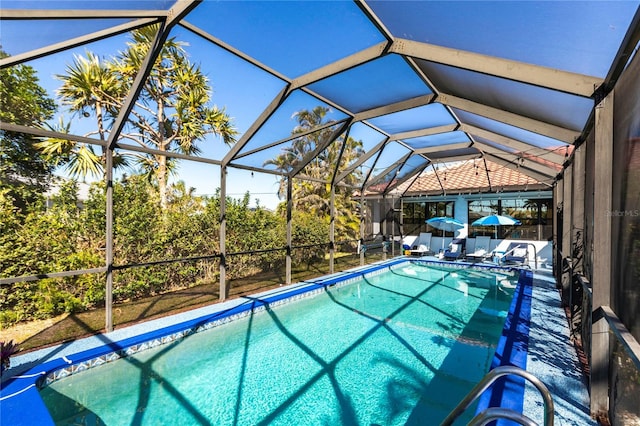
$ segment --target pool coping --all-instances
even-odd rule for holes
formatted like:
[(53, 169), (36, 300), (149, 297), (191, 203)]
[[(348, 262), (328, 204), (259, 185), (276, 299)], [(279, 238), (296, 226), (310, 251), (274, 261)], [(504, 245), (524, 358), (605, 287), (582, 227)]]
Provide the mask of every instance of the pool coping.
[[(534, 275), (532, 271), (523, 269), (520, 273), (518, 283), (491, 365), (490, 370), (500, 366), (514, 366), (526, 371), (527, 366), (532, 301), (533, 281)], [(478, 399), (477, 414), (491, 407), (499, 407), (519, 413), (523, 413), (524, 404), (525, 378), (509, 375), (496, 380), (489, 390), (484, 392)]]
[[(516, 267), (504, 267), (488, 264), (476, 264), (412, 258), (404, 256), (325, 276), (315, 280), (309, 280), (215, 305), (220, 308), (213, 312), (153, 330), (120, 339), (114, 338), (118, 333), (98, 334), (98, 346), (76, 352), (71, 355), (58, 353), (57, 357), (43, 362), (36, 362), (27, 371), (3, 379), (0, 391), (0, 423), (16, 425), (54, 425), (53, 420), (39, 393), (40, 388), (50, 382), (77, 372), (156, 346), (173, 342), (195, 333), (238, 319), (242, 316), (284, 303), (290, 302), (322, 292), (327, 288), (338, 284), (345, 285), (362, 278), (408, 262), (426, 263), (455, 268), (467, 268), (499, 271), (512, 270), (527, 271)], [(504, 393), (504, 398), (518, 400), (521, 408), (524, 391), (524, 385)], [(501, 339), (502, 351), (509, 340), (504, 329)], [(56, 349), (48, 348), (44, 350), (56, 354)], [(512, 314), (511, 307), (506, 321)], [(519, 279), (516, 291), (521, 287)]]

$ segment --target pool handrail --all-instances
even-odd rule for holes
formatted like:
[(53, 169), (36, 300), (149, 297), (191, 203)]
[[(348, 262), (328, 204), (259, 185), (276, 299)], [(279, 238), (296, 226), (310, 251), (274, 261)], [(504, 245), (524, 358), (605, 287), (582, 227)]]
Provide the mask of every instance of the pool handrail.
[[(526, 243), (522, 243), (527, 245), (527, 247), (529, 246), (533, 247), (534, 258), (535, 266), (535, 270), (539, 269), (538, 268), (538, 264), (537, 249), (535, 245), (535, 244), (528, 242)], [(502, 253), (499, 258), (504, 258), (507, 254), (512, 253), (515, 249), (516, 248), (513, 249), (503, 253), (502, 252), (498, 252), (498, 253)], [(494, 253), (496, 253), (495, 248), (493, 252)], [(528, 254), (527, 256), (527, 263), (528, 261)]]
[[(543, 397), (545, 409), (544, 414), (544, 426), (553, 426), (554, 422), (554, 406), (551, 394), (547, 387), (537, 377), (523, 369), (509, 365), (497, 367), (486, 374), (483, 378), (455, 408), (451, 412), (442, 422), (440, 426), (449, 426), (487, 389), (500, 377), (508, 375), (516, 375), (522, 377), (532, 383), (538, 390)], [(520, 413), (502, 408), (498, 410), (492, 409), (500, 407), (493, 407), (486, 410), (476, 416), (469, 424), (478, 425), (483, 425), (499, 417), (517, 421), (524, 425), (536, 424), (532, 420)]]
[(538, 267), (538, 264), (537, 249), (535, 245), (535, 244), (528, 242), (527, 245), (533, 247), (534, 255), (535, 268), (537, 271)]
[(476, 415), (468, 424), (471, 426), (483, 426), (500, 419), (504, 419), (513, 421), (525, 426), (539, 426), (536, 422), (524, 415), (516, 412), (512, 410), (499, 407), (491, 407)]

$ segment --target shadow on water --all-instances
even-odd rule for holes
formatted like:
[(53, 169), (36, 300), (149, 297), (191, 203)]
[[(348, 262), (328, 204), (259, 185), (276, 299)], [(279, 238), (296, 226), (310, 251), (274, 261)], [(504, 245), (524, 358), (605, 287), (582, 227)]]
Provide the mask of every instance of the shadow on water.
[[(163, 390), (171, 395), (191, 415), (192, 425), (208, 425), (212, 424), (186, 397), (167, 380), (153, 368), (153, 364), (165, 354), (172, 350), (184, 340), (161, 347), (153, 357), (145, 361), (141, 361), (132, 356), (121, 358), (121, 361), (126, 362), (135, 367), (139, 373), (138, 394), (138, 399), (135, 413), (120, 413), (122, 418), (130, 414), (132, 419), (126, 424), (135, 425), (142, 425), (151, 394), (152, 382), (162, 386)], [(104, 422), (100, 423), (85, 422), (78, 423), (77, 418), (94, 419), (90, 416), (86, 417), (87, 413), (98, 418), (94, 413), (90, 413), (84, 406), (81, 401), (73, 401), (66, 397), (62, 396), (50, 387), (46, 387), (40, 391), (50, 413), (56, 424), (65, 425), (80, 425), (104, 424)], [(115, 350), (119, 350), (115, 343), (102, 335), (99, 335), (104, 344), (111, 347)], [(105, 389), (96, 389), (95, 392), (108, 391)], [(59, 405), (61, 400), (63, 404)]]
[(242, 392), (243, 386), (241, 385), (244, 381), (245, 376), (246, 372), (248, 355), (249, 351), (249, 345), (253, 323), (254, 315), (250, 315), (245, 340), (243, 353), (240, 372), (239, 377), (239, 384), (237, 389), (236, 402), (234, 410), (234, 419), (233, 424), (237, 425), (240, 414), (240, 410), (242, 398)]
[(167, 392), (186, 410), (192, 415), (192, 424), (204, 425), (208, 425), (212, 424), (183, 394), (161, 375), (156, 372), (152, 366), (155, 361), (160, 358), (167, 352), (174, 348), (172, 344), (165, 350), (160, 351), (153, 357), (147, 361), (141, 362), (133, 357), (124, 358), (140, 369), (139, 397), (135, 415), (129, 424), (134, 425), (141, 425), (143, 421), (150, 397), (151, 385), (152, 381), (162, 386), (163, 390)]
[[(357, 342), (349, 348), (344, 351), (331, 362), (327, 362), (288, 330), (273, 310), (266, 304), (268, 314), (279, 331), (299, 348), (305, 352), (312, 360), (320, 366), (320, 370), (280, 405), (269, 413), (257, 425), (267, 425), (271, 423), (301, 396), (305, 394), (311, 387), (324, 377), (328, 378), (337, 398), (341, 412), (341, 419), (344, 425), (358, 425), (357, 417), (352, 403), (349, 397), (343, 393), (337, 379), (335, 370), (337, 365), (355, 346), (360, 344)], [(246, 347), (244, 352), (248, 351), (248, 347)], [(359, 341), (367, 338), (363, 337)]]
[[(450, 349), (441, 366), (435, 366), (409, 341), (394, 329), (394, 320), (408, 309), (417, 305), (436, 310), (448, 319), (449, 324), (441, 324), (448, 328), (461, 328), (460, 320), (430, 302), (426, 296), (435, 286), (446, 285), (445, 279), (451, 273), (445, 270), (440, 278), (432, 281), (401, 274), (404, 279), (420, 279), (425, 285), (415, 295), (379, 286), (367, 279), (363, 279), (364, 284), (393, 295), (401, 301), (390, 312), (380, 316), (365, 312), (338, 299), (331, 288), (326, 288), (325, 293), (334, 304), (372, 321), (371, 326), (330, 360), (326, 360), (292, 332), (265, 300), (245, 296), (252, 309), (244, 336), (243, 350), (235, 398), (230, 395), (229, 403), (233, 405), (233, 425), (240, 425), (244, 385), (248, 379), (247, 374), (250, 340), (255, 327), (253, 307), (264, 303), (268, 316), (278, 332), (306, 354), (319, 369), (277, 406), (265, 413), (255, 425), (269, 425), (275, 421), (321, 380), (328, 380), (340, 411), (340, 423), (344, 425), (359, 425), (358, 410), (351, 395), (342, 387), (336, 372), (338, 365), (377, 333), (384, 331), (400, 344), (414, 358), (414, 363), (400, 360), (388, 355), (378, 355), (374, 362), (381, 367), (388, 367), (400, 373), (400, 377), (391, 376), (385, 379), (386, 394), (383, 403), (388, 417), (383, 424), (395, 424), (410, 412), (407, 425), (438, 424), (452, 409), (451, 401), (460, 401), (485, 373), (472, 365), (461, 372), (459, 355), (474, 347), (487, 352), (473, 337), (480, 333), (488, 318), (477, 318), (480, 322), (479, 329), (466, 326), (463, 331), (463, 336), (473, 336), (468, 340), (460, 339), (456, 340), (433, 335), (434, 342)], [(129, 424), (138, 425), (143, 424), (151, 396), (152, 384), (160, 385), (191, 417), (191, 424), (204, 425), (213, 424), (215, 420), (207, 418), (187, 397), (160, 374), (152, 364), (185, 341), (188, 337), (180, 341), (158, 348), (151, 358), (142, 361), (136, 357), (128, 357), (121, 359), (135, 367), (139, 373), (139, 378), (136, 413), (120, 413), (131, 416)], [(61, 414), (57, 421), (64, 423), (64, 419), (70, 419), (85, 415), (91, 415), (82, 404), (67, 400), (60, 406), (75, 409), (72, 414)], [(334, 425), (335, 419), (329, 413), (320, 422)], [(116, 348), (115, 344), (103, 335), (99, 335), (105, 345)], [(425, 376), (425, 370), (434, 375), (431, 381)], [(483, 369), (489, 360), (480, 360)], [(56, 392), (51, 389), (43, 393)], [(482, 304), (490, 302), (483, 299)]]
[(84, 406), (82, 401), (78, 401), (71, 399), (64, 395), (48, 387), (41, 390), (42, 396), (53, 402), (48, 408), (51, 415), (57, 424), (86, 425), (106, 425), (106, 423), (95, 413)]
[[(344, 425), (359, 425), (355, 406), (339, 385), (336, 370), (338, 364), (380, 330), (386, 331), (434, 376), (430, 381), (425, 376), (425, 372), (391, 356), (379, 356), (374, 363), (390, 366), (396, 371), (400, 371), (402, 378), (389, 377), (386, 383), (385, 411), (388, 417), (384, 424), (397, 423), (399, 417), (411, 412), (407, 424), (413, 425), (438, 424), (481, 378), (489, 367), (500, 332), (496, 332), (490, 344), (474, 338), (479, 337), (486, 338), (485, 326), (500, 323), (499, 330), (505, 319), (477, 311), (471, 323), (475, 321), (476, 325), (467, 325), (462, 332), (463, 339), (455, 340), (433, 335), (434, 344), (450, 347), (449, 354), (440, 367), (435, 366), (409, 342), (394, 330), (392, 323), (397, 316), (415, 304), (424, 305), (441, 313), (454, 325), (461, 326), (460, 321), (424, 298), (433, 287), (443, 284), (450, 272), (445, 272), (440, 279), (431, 282), (415, 295), (378, 286), (364, 277), (363, 282), (367, 285), (405, 299), (396, 309), (381, 317), (358, 309), (337, 299), (330, 288), (325, 292), (336, 305), (374, 321), (374, 325), (330, 361), (325, 361), (291, 332), (272, 309), (267, 306), (267, 311), (277, 329), (299, 348), (303, 350), (321, 369), (301, 386), (276, 408), (272, 410), (257, 424), (262, 425), (271, 424), (324, 376), (329, 379), (341, 411), (340, 422)], [(460, 354), (464, 354), (474, 347), (484, 358), (480, 359), (478, 365), (461, 365)], [(488, 291), (480, 305), (495, 309), (495, 303)], [(421, 396), (415, 406), (415, 395)], [(421, 279), (403, 275), (403, 278)], [(472, 417), (473, 412), (469, 412), (468, 419)]]
[[(327, 377), (331, 384), (341, 411), (340, 420), (342, 425), (358, 425), (359, 421), (352, 401), (343, 391), (336, 376), (337, 365), (380, 330), (384, 330), (390, 334), (424, 366), (434, 373), (438, 370), (405, 339), (401, 336), (390, 326), (390, 322), (397, 316), (415, 303), (426, 304), (421, 298), (442, 281), (444, 277), (425, 288), (417, 294), (413, 295), (378, 287), (378, 289), (404, 297), (406, 301), (383, 318), (378, 318), (338, 300), (329, 288), (326, 292), (329, 298), (336, 304), (350, 311), (374, 321), (374, 325), (330, 361), (325, 361), (291, 332), (282, 322), (274, 311), (267, 306), (267, 311), (278, 330), (316, 362), (321, 369), (312, 378), (308, 380), (276, 408), (269, 413), (257, 424), (262, 425), (269, 425), (275, 420), (322, 378)], [(391, 379), (387, 383), (390, 401), (388, 409), (394, 417), (406, 411), (406, 398), (398, 396), (397, 391), (409, 388), (414, 394), (416, 390), (422, 394), (426, 384), (418, 378), (415, 383), (411, 384), (405, 381), (395, 382)], [(421, 372), (392, 358), (379, 358), (377, 362), (393, 366), (406, 372), (407, 376), (417, 378), (422, 376)], [(369, 280), (363, 279), (366, 284), (373, 286)]]
[[(121, 357), (120, 360), (134, 366), (139, 373), (138, 396), (135, 413), (118, 413), (123, 417), (131, 414), (131, 420), (126, 424), (135, 425), (141, 425), (144, 421), (150, 399), (153, 384), (162, 386), (163, 391), (168, 393), (183, 409), (190, 414), (192, 425), (210, 425), (214, 423), (198, 410), (181, 391), (174, 387), (164, 376), (154, 369), (153, 364), (188, 339), (188, 337), (156, 348), (157, 352), (148, 360), (142, 361), (134, 356)], [(90, 420), (94, 417), (84, 417), (89, 412), (80, 401), (74, 401), (57, 393), (49, 386), (40, 391), (50, 413), (56, 424), (66, 425), (87, 424), (95, 424), (90, 422), (86, 423), (76, 423), (77, 418), (85, 418)], [(115, 352), (120, 352), (122, 348), (103, 334), (96, 335), (104, 344)], [(254, 304), (250, 307), (253, 311)], [(95, 418), (99, 417), (92, 413)], [(207, 322), (203, 319), (202, 323)]]
[[(421, 398), (413, 408), (405, 425), (412, 425), (439, 424), (468, 393), (485, 374), (491, 365), (497, 343), (500, 338), (506, 314), (503, 309), (509, 310), (509, 305), (513, 296), (513, 292), (501, 292), (496, 286), (495, 290), (491, 288), (482, 296), (482, 300), (469, 322), (468, 321), (457, 339), (447, 339), (450, 350), (432, 379), (420, 389)], [(460, 417), (456, 424), (465, 424), (474, 416), (476, 403)], [(442, 324), (445, 329), (448, 325)]]

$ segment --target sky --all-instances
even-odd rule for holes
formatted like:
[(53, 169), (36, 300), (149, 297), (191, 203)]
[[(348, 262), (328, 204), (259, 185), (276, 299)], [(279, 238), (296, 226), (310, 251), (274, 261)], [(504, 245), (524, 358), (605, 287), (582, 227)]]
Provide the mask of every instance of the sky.
[[(386, 21), (397, 36), (475, 51), (483, 47), (502, 49), (511, 46), (511, 58), (548, 66), (559, 66), (566, 61), (569, 70), (593, 75), (606, 73), (607, 69), (594, 69), (594, 64), (571, 60), (574, 49), (588, 51), (593, 37), (617, 42), (638, 2), (593, 2), (580, 9), (580, 19), (572, 19), (580, 2), (500, 2), (500, 9), (495, 2), (452, 3), (461, 6), (454, 11), (450, 2), (412, 2), (411, 7), (398, 8), (396, 2), (370, 3), (375, 12), (387, 16), (397, 15), (405, 25), (395, 29), (393, 20)], [(291, 79), (385, 40), (353, 1), (284, 2), (205, 1), (186, 20)], [(188, 44), (186, 48), (192, 62), (199, 64), (213, 87), (212, 101), (231, 116), (240, 135), (246, 131), (285, 85), (284, 81), (255, 67), (242, 59), (180, 27), (176, 27), (172, 35)], [(355, 111), (369, 108), (382, 101), (391, 102), (425, 94), (423, 82), (415, 81), (415, 73), (398, 73), (408, 64), (391, 55), (343, 74), (311, 85), (312, 89), (329, 95)], [(126, 20), (46, 20), (38, 22), (7, 20), (0, 22), (0, 46), (10, 54), (18, 54), (123, 23)], [(87, 50), (107, 58), (126, 48), (127, 34), (101, 41), (28, 62), (38, 71), (41, 84), (53, 98), (60, 83), (54, 76), (65, 72), (65, 67), (73, 61), (73, 55), (84, 55)], [(279, 109), (248, 145), (249, 149), (287, 137), (296, 124), (293, 114), (302, 109), (310, 109), (323, 103), (304, 93), (294, 93)], [(263, 207), (277, 207), (278, 176), (230, 169), (227, 182), (227, 194), (238, 199), (248, 190), (252, 204), (258, 199)], [(106, 2), (54, 0), (3, 0), (2, 8), (164, 8), (171, 2), (144, 0)], [(201, 194), (213, 194), (220, 185), (220, 167), (181, 160), (178, 177)], [(352, 126), (350, 136), (364, 141), (365, 151), (381, 141), (383, 135), (362, 124)], [(230, 149), (211, 137), (200, 145), (203, 157), (221, 160)], [(370, 120), (377, 126), (391, 132), (407, 130), (400, 114)], [(95, 127), (95, 119), (65, 114), (65, 119), (73, 118), (72, 132), (82, 135)], [(237, 161), (247, 166), (263, 167), (264, 161), (279, 154), (280, 146), (266, 151), (263, 157), (248, 156)], [(406, 148), (397, 145), (382, 154), (388, 157), (375, 166), (381, 171), (406, 152)], [(452, 119), (442, 106), (441, 114), (435, 114), (431, 105), (429, 117), (443, 122), (422, 123), (425, 127), (439, 125)], [(449, 31), (452, 26), (463, 26), (470, 20), (478, 24), (479, 31)], [(396, 79), (376, 81), (376, 75), (402, 75)], [(551, 55), (533, 59), (527, 56), (531, 50)], [(555, 19), (563, 22), (547, 20), (548, 8), (552, 3)], [(525, 49), (532, 42), (550, 47), (545, 49)], [(345, 115), (333, 110), (328, 117), (340, 121)], [(577, 110), (573, 106), (557, 108), (556, 114)], [(570, 31), (585, 37), (563, 37), (562, 31)], [(543, 146), (554, 144), (537, 137), (536, 144)], [(405, 113), (407, 121), (415, 126), (416, 118)], [(521, 132), (513, 137), (535, 138)], [(500, 128), (493, 131), (506, 134), (510, 129)], [(429, 17), (429, 27), (424, 26), (423, 16)], [(598, 60), (595, 64), (606, 65), (608, 60)], [(466, 73), (459, 82), (465, 85)], [(548, 25), (541, 31), (540, 23)]]
[[(220, 49), (203, 42), (181, 27), (175, 33), (176, 39), (186, 41), (190, 45), (185, 47), (193, 62), (200, 63), (213, 88), (212, 102), (223, 109), (232, 117), (236, 129), (242, 134), (281, 88), (281, 83), (263, 73), (258, 73), (251, 66)], [(91, 31), (96, 31), (100, 27), (82, 28), (78, 21), (56, 22), (43, 21), (38, 26), (38, 31), (33, 31), (33, 23), (14, 21), (3, 21), (0, 30), (0, 45), (10, 54), (17, 54), (55, 42), (57, 37), (78, 36)], [(55, 93), (61, 82), (55, 78), (55, 74), (65, 74), (65, 67), (73, 62), (73, 55), (84, 55), (87, 50), (107, 58), (126, 48), (127, 35), (121, 35), (99, 42), (55, 54), (29, 62), (37, 71), (41, 86), (60, 104)], [(227, 195), (234, 198), (241, 198), (249, 191), (251, 206), (258, 204), (274, 210), (280, 201), (277, 195), (279, 177), (269, 174), (254, 173), (238, 169), (229, 169), (227, 177)], [(182, 180), (190, 187), (194, 187), (197, 194), (214, 194), (220, 186), (220, 167), (196, 162), (180, 161), (177, 175), (172, 180)], [(83, 135), (95, 129), (95, 118), (70, 115), (61, 104), (58, 113), (51, 122), (55, 123), (62, 114), (65, 120), (72, 119), (71, 133)], [(202, 156), (220, 160), (228, 150), (220, 141), (211, 137), (198, 145), (202, 150)], [(251, 81), (251, 84), (237, 84), (241, 81)], [(58, 170), (56, 174), (65, 175), (64, 170)], [(64, 35), (60, 34), (60, 28), (65, 28)], [(27, 31), (27, 25), (32, 29)]]
[[(83, 135), (95, 129), (95, 120), (93, 116), (87, 118), (77, 115), (71, 115), (61, 104), (55, 93), (61, 83), (55, 76), (65, 73), (66, 66), (72, 63), (74, 55), (84, 55), (87, 50), (105, 57), (110, 57), (125, 48), (126, 34), (114, 38), (31, 61), (26, 64), (32, 66), (38, 71), (39, 83), (59, 105), (58, 114), (50, 122), (55, 123), (61, 114), (66, 121), (72, 120), (72, 133)], [(229, 84), (224, 84), (224, 80), (234, 75), (238, 78), (243, 78), (246, 71), (236, 66), (225, 72), (223, 76), (213, 70), (205, 68), (207, 64), (201, 64), (207, 73), (214, 90), (212, 100), (217, 106), (225, 108), (226, 112), (231, 116), (236, 127), (242, 134), (251, 123), (249, 117), (258, 115), (263, 107), (265, 96), (251, 95), (252, 102), (244, 104), (237, 102), (238, 97), (248, 97), (249, 93), (240, 92), (233, 95), (229, 93), (231, 89)], [(251, 173), (237, 169), (229, 172), (227, 184), (227, 194), (234, 198), (241, 198), (247, 190), (251, 193), (251, 205), (255, 207), (257, 198), (261, 206), (275, 209), (279, 201), (277, 194), (278, 186), (277, 177), (273, 175)], [(220, 186), (220, 167), (196, 162), (179, 161), (178, 175), (171, 180), (182, 180), (190, 187), (194, 187), (197, 194), (214, 194)], [(202, 156), (220, 160), (228, 150), (216, 138), (211, 137), (198, 145), (202, 150)], [(3, 22), (2, 37), (2, 46), (11, 54), (12, 43), (4, 43), (10, 30)], [(208, 60), (214, 62), (218, 59), (209, 56)], [(263, 83), (265, 91), (271, 85)], [(64, 170), (58, 170), (57, 173), (64, 176)], [(197, 63), (197, 58), (191, 58)]]
[[(224, 42), (248, 53), (266, 65), (293, 78), (379, 42), (383, 39), (379, 32), (369, 23), (352, 1), (334, 1), (329, 8), (325, 2), (302, 2), (292, 9), (289, 2), (252, 2), (248, 9), (247, 2), (206, 2), (198, 5), (198, 13), (190, 15), (188, 21), (221, 38)], [(246, 61), (178, 26), (170, 33), (178, 40), (187, 43), (186, 49), (192, 62), (199, 64), (213, 87), (212, 102), (226, 111), (242, 136), (285, 85), (284, 81), (259, 69)], [(26, 21), (1, 21), (0, 43), (6, 52), (15, 55), (126, 22), (126, 20), (46, 20), (35, 23)], [(90, 51), (104, 58), (110, 58), (126, 48), (128, 33), (27, 62), (38, 71), (40, 83), (55, 100), (60, 81), (54, 75), (65, 74), (65, 68), (73, 62), (74, 55), (83, 56)], [(227, 195), (240, 199), (249, 190), (252, 206), (258, 198), (260, 205), (274, 209), (281, 200), (277, 196), (279, 176), (235, 169), (228, 169)], [(303, 109), (311, 109), (324, 103), (304, 93), (293, 93), (275, 115), (256, 135), (246, 149), (251, 149), (289, 136), (297, 123), (293, 114)], [(220, 167), (194, 162), (180, 161), (177, 179), (182, 180), (199, 194), (214, 194), (220, 185)], [(103, 3), (72, 1), (17, 1), (5, 0), (2, 8), (85, 8), (106, 7)], [(72, 119), (72, 133), (84, 135), (95, 128), (95, 117), (71, 116), (62, 105), (53, 123), (62, 115), (66, 121)], [(211, 137), (199, 145), (202, 151), (201, 156), (221, 160), (229, 149), (215, 138)], [(279, 155), (281, 146), (267, 150), (262, 157), (250, 156), (238, 161), (252, 167), (263, 167), (264, 161)], [(357, 138), (367, 134), (371, 145), (378, 143), (383, 137), (365, 126), (354, 126), (350, 136)], [(151, 7), (154, 3), (147, 1), (138, 2), (109, 2), (110, 7)], [(317, 46), (304, 46), (304, 39), (308, 32), (322, 34), (314, 42)], [(338, 120), (345, 118), (344, 114), (332, 110), (326, 118)], [(274, 54), (287, 48), (289, 55)], [(157, 2), (159, 8), (164, 6), (162, 2)], [(244, 30), (249, 25), (253, 31)], [(240, 15), (244, 22), (237, 22)]]

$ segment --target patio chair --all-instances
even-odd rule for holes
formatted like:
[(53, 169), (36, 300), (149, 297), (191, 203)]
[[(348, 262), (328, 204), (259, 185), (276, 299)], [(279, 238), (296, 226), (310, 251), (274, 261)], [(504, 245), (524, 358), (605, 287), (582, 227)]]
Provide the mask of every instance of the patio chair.
[(502, 258), (502, 263), (509, 264), (528, 265), (528, 245), (525, 243), (521, 243), (513, 242), (508, 246), (507, 250)]
[(431, 245), (431, 241), (432, 233), (421, 233), (414, 243), (411, 250), (410, 249), (410, 254), (414, 256), (424, 256), (429, 254), (433, 254), (430, 247)]
[(446, 249), (442, 257), (446, 260), (453, 261), (459, 259), (464, 256), (465, 242), (465, 238), (458, 238), (454, 239), (447, 250)]
[(466, 254), (465, 259), (474, 262), (480, 262), (492, 258), (493, 254), (489, 249), (491, 241), (491, 237), (485, 236), (479, 236), (475, 238), (475, 243), (474, 252)]

